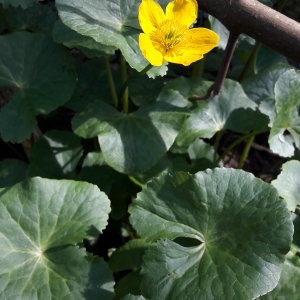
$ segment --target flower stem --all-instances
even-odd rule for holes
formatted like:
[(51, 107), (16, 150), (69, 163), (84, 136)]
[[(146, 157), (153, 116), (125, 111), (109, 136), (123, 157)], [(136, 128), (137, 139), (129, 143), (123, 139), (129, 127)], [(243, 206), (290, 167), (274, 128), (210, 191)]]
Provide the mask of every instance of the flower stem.
[(221, 156), (221, 160), (222, 159), (235, 147), (245, 140), (252, 137), (252, 136), (257, 134), (256, 132), (252, 132), (252, 133), (247, 134), (241, 137), (230, 145), (223, 153)]
[(135, 184), (143, 188), (145, 186), (137, 180), (132, 176), (128, 176), (131, 181)]
[(244, 149), (244, 150), (242, 154), (241, 158), (238, 165), (238, 169), (242, 169), (245, 161), (247, 157), (252, 144), (255, 137), (257, 133), (256, 131), (255, 134), (254, 134), (249, 138), (245, 148)]
[(8, 21), (3, 12), (1, 8), (0, 9), (0, 17), (5, 25), (9, 33), (12, 33), (12, 29)]
[(214, 144), (214, 151), (213, 162), (213, 166), (216, 167), (217, 163), (217, 152), (219, 145), (219, 143), (224, 133), (224, 130), (223, 132), (222, 130), (217, 133), (216, 138)]
[(107, 56), (104, 56), (105, 67), (109, 84), (112, 96), (114, 107), (117, 108), (118, 106), (118, 99), (114, 83), (111, 70), (110, 67), (109, 60)]
[(256, 41), (251, 53), (247, 60), (241, 73), (238, 79), (238, 82), (242, 82), (247, 72), (254, 60), (259, 49), (261, 45), (261, 43), (257, 41)]
[(119, 99), (122, 99), (125, 92), (130, 83), (140, 76), (144, 74), (148, 71), (153, 67), (150, 63), (148, 66), (147, 66), (140, 72), (130, 78), (125, 82), (124, 83), (122, 87), (119, 95)]
[(195, 99), (200, 100), (207, 100), (210, 96), (214, 95), (214, 96), (219, 94), (222, 88), (229, 69), (230, 64), (234, 53), (239, 35), (234, 32), (230, 32), (229, 38), (226, 47), (218, 73), (216, 78), (214, 82), (207, 91), (206, 95), (202, 97), (194, 97)]
[[(127, 81), (128, 79), (127, 76), (127, 70), (126, 61), (123, 55), (121, 57), (121, 74), (123, 86)], [(120, 98), (120, 102), (121, 100), (123, 104), (123, 112), (126, 114), (128, 114), (128, 84), (123, 93), (122, 98)]]
[(202, 59), (197, 61), (193, 63), (192, 68), (192, 75), (190, 76), (195, 77), (202, 77), (204, 69), (205, 59), (205, 55)]

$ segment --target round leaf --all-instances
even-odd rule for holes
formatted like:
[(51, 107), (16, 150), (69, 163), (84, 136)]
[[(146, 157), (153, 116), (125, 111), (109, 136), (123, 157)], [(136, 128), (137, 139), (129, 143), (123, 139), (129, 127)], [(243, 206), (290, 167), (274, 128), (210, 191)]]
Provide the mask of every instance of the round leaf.
[(284, 264), (279, 283), (274, 290), (264, 296), (263, 296), (258, 299), (265, 300), (293, 300), (298, 300), (300, 292), (300, 261), (299, 257), (295, 256), (290, 252), (286, 255), (286, 260)]
[(83, 150), (81, 144), (81, 139), (77, 136), (70, 132), (64, 131), (48, 131), (34, 144), (30, 153), (30, 163), (27, 175), (27, 177), (41, 176), (41, 177), (57, 179), (71, 179), (75, 178), (75, 171), (78, 163), (83, 153)]
[(220, 94), (205, 101), (198, 101), (198, 108), (191, 112), (190, 116), (186, 121), (176, 140), (179, 145), (189, 145), (197, 138), (211, 138), (217, 131), (229, 129), (241, 133), (251, 130), (262, 130), (267, 126), (268, 118), (257, 110), (257, 105), (245, 95), (241, 86), (237, 82), (230, 80), (226, 80)]
[(279, 63), (264, 70), (257, 75), (247, 78), (243, 81), (242, 85), (244, 90), (248, 97), (252, 100), (258, 105), (259, 109), (263, 114), (267, 115), (270, 119), (269, 127), (271, 127), (273, 123), (276, 114), (275, 101), (275, 85), (279, 77), (288, 70), (292, 68), (286, 64)]
[[(86, 183), (62, 180), (51, 180), (39, 178), (33, 178), (24, 181), (8, 189), (0, 189), (0, 274), (1, 280), (0, 293), (7, 299), (15, 299), (19, 297), (23, 299), (48, 299), (52, 298), (61, 299), (84, 299), (83, 294), (90, 288), (103, 288), (105, 295), (110, 290), (108, 299), (112, 299), (112, 278), (102, 260), (94, 258), (86, 258), (86, 254), (84, 249), (79, 250), (71, 245), (80, 242), (84, 238), (97, 235), (105, 228), (110, 210), (108, 197), (93, 185)], [(101, 271), (105, 278), (101, 279)], [(99, 273), (95, 276), (96, 268)], [(96, 299), (95, 295), (89, 299)]]
[(96, 56), (100, 57), (106, 54), (113, 55), (116, 49), (115, 47), (103, 45), (97, 42), (92, 38), (88, 36), (84, 36), (71, 29), (65, 25), (60, 20), (55, 23), (53, 30), (53, 38), (56, 43), (60, 43), (64, 44), (67, 48), (73, 48), (75, 47), (83, 51), (87, 57), (91, 58)]
[[(56, 15), (52, 9), (49, 6), (41, 4), (36, 4), (30, 7), (25, 10), (20, 7), (15, 8), (13, 7), (9, 7), (3, 11), (4, 14), (13, 31), (25, 31), (43, 33), (51, 33), (54, 24), (56, 20)], [(4, 23), (0, 21), (0, 32), (6, 28)]]
[[(281, 75), (275, 85), (275, 95), (277, 116), (275, 116), (273, 125), (270, 133), (269, 140), (270, 147), (273, 152), (285, 157), (290, 157), (294, 155), (295, 148), (293, 142), (298, 149), (300, 149), (300, 74), (294, 70), (290, 70)], [(291, 135), (286, 135), (286, 130)]]
[(194, 247), (184, 247), (170, 240), (159, 240), (156, 248), (149, 249), (144, 257), (142, 292), (146, 298), (157, 299), (253, 299), (272, 290), (278, 283), (285, 255), (288, 251), (292, 240), (293, 228), (290, 214), (284, 202), (278, 198), (276, 190), (270, 185), (241, 170), (227, 169), (214, 169), (192, 175), (187, 173), (177, 173), (173, 176), (169, 175), (164, 175), (154, 179), (138, 195), (129, 209), (131, 223), (140, 235), (148, 241), (154, 241), (162, 238), (173, 239), (177, 237), (186, 237), (196, 239), (199, 245)]
[(98, 135), (99, 143), (105, 159), (106, 163), (121, 173), (132, 174), (136, 172), (143, 172), (148, 170), (156, 164), (172, 145), (185, 119), (186, 113), (185, 109), (160, 101), (148, 106), (143, 106), (133, 113), (126, 115), (119, 112), (113, 108), (102, 102), (97, 102), (87, 107), (85, 111), (75, 116), (72, 122), (72, 126), (75, 133), (80, 136), (86, 138), (90, 138)]
[(51, 37), (35, 33), (21, 32), (17, 32), (12, 34), (0, 37), (0, 86), (8, 87), (12, 87), (17, 90), (9, 104), (1, 109), (0, 120), (0, 131), (4, 141), (20, 142), (29, 137), (36, 124), (35, 116), (39, 114), (46, 114), (63, 104), (70, 98), (75, 87), (76, 79), (73, 61), (70, 57), (69, 53), (60, 46), (54, 44)]
[(297, 205), (300, 205), (300, 161), (290, 161), (282, 165), (282, 171), (276, 180), (272, 181), (272, 185), (278, 190), (280, 196), (286, 200), (288, 209), (291, 211), (295, 211)]
[[(138, 43), (138, 37), (141, 31), (138, 21), (138, 7), (142, 1), (138, 0), (115, 0), (113, 3), (109, 0), (60, 0), (56, 0), (56, 5), (60, 16), (63, 23), (80, 34), (91, 37), (97, 42), (102, 44), (119, 48), (127, 61), (131, 67), (139, 71), (143, 69), (149, 64), (143, 56)], [(158, 75), (162, 76), (166, 74), (167, 67), (164, 65), (160, 67), (154, 67), (146, 73), (152, 78)], [(170, 2), (165, 0), (161, 0), (157, 2), (163, 3)]]
[(4, 187), (11, 186), (25, 179), (28, 167), (28, 164), (22, 161), (14, 159), (6, 159), (0, 162), (0, 188)]

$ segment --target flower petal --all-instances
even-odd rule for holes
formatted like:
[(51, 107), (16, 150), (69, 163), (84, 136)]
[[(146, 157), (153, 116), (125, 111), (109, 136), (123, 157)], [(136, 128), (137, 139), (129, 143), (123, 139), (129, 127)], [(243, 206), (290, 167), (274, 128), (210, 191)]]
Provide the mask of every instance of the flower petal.
[(181, 64), (185, 66), (189, 66), (192, 63), (198, 60), (203, 58), (203, 54), (191, 53), (184, 53), (181, 55), (172, 55), (172, 54), (164, 56), (164, 59), (168, 62), (174, 63)]
[(196, 0), (173, 0), (175, 1), (169, 3), (166, 8), (166, 18), (169, 19), (175, 19), (180, 23), (187, 26), (189, 28), (196, 19), (198, 14), (198, 5)]
[(219, 37), (216, 33), (208, 29), (204, 28), (196, 28), (187, 31), (186, 38), (184, 42), (180, 43), (171, 49), (168, 54), (164, 57), (166, 61), (185, 65), (186, 66), (202, 58), (204, 54), (208, 52), (218, 45)]
[(139, 7), (139, 12), (138, 17), (140, 25), (144, 33), (149, 34), (158, 28), (159, 24), (161, 24), (165, 19), (165, 15), (163, 10), (159, 4), (153, 0), (143, 0)]
[(165, 61), (162, 54), (154, 48), (149, 36), (145, 34), (141, 33), (139, 36), (139, 45), (141, 49), (143, 56), (154, 66), (161, 66)]

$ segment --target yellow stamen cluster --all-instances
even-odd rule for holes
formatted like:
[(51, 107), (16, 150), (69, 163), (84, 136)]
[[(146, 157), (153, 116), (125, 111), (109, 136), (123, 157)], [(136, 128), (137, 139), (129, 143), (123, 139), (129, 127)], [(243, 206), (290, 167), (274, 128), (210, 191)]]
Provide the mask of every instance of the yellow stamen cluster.
[(150, 35), (150, 38), (153, 44), (154, 48), (162, 53), (164, 54), (162, 55), (171, 54), (167, 52), (169, 52), (174, 49), (174, 47), (180, 43), (185, 41), (185, 36), (188, 29), (187, 27), (181, 24), (176, 20), (165, 20), (165, 21), (161, 23), (157, 29)]

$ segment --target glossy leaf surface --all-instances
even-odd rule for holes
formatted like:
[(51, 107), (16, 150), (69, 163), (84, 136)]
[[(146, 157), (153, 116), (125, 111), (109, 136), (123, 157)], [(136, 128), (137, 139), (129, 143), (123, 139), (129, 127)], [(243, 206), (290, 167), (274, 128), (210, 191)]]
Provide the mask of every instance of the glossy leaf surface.
[[(187, 173), (177, 173), (173, 176), (169, 175), (164, 175), (154, 179), (147, 185), (134, 201), (129, 210), (131, 214), (131, 223), (140, 235), (148, 241), (155, 241), (159, 239), (157, 248), (152, 248), (146, 252), (142, 272), (144, 276), (142, 290), (144, 297), (152, 299), (180, 299), (184, 298), (205, 299), (252, 299), (271, 291), (278, 283), (285, 255), (288, 251), (292, 239), (293, 227), (290, 214), (284, 202), (278, 198), (276, 190), (270, 185), (241, 170), (225, 169), (214, 169), (192, 175)], [(185, 247), (171, 240), (177, 237), (195, 239), (199, 246)]]

